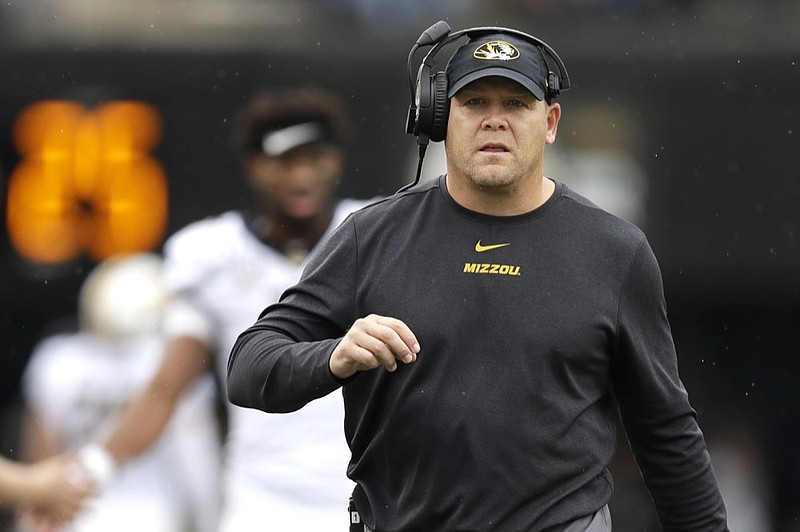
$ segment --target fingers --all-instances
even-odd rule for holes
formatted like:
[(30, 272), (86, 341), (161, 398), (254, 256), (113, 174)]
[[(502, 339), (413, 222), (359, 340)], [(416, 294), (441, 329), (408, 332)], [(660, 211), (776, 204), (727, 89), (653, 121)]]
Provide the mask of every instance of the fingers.
[(340, 378), (345, 378), (359, 371), (374, 369), (382, 365), (389, 371), (396, 371), (398, 360), (406, 364), (415, 362), (420, 346), (415, 336), (405, 323), (398, 319), (373, 314), (357, 320), (334, 351), (329, 362), (332, 373)]
[(93, 487), (88, 478), (81, 470), (71, 454), (63, 454), (46, 459), (32, 466), (33, 485), (31, 502), (32, 506), (31, 514), (40, 517), (46, 516), (50, 519), (61, 520), (68, 520), (73, 518), (81, 509), (85, 501), (93, 492)]
[(69, 522), (70, 518), (61, 515), (57, 510), (32, 506), (28, 506), (17, 509), (16, 520), (18, 524), (18, 529), (28, 532), (55, 532), (60, 529), (65, 524)]
[(362, 340), (365, 344), (360, 346), (371, 353), (385, 366), (391, 371), (395, 371), (397, 364), (397, 359), (409, 364), (414, 361), (419, 350), (419, 346), (415, 336), (405, 323), (395, 318), (376, 315), (371, 315), (356, 321), (355, 327), (359, 333), (357, 339)]

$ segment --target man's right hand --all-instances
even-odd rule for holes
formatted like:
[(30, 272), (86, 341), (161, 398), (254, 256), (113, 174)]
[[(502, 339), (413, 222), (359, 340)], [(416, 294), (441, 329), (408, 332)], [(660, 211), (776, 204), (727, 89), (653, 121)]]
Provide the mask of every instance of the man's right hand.
[(403, 322), (394, 318), (372, 314), (356, 320), (332, 353), (328, 364), (333, 375), (341, 379), (347, 378), (359, 371), (371, 370), (383, 366), (390, 372), (396, 371), (398, 361), (408, 364), (415, 362), (420, 349), (417, 339), (408, 326)]

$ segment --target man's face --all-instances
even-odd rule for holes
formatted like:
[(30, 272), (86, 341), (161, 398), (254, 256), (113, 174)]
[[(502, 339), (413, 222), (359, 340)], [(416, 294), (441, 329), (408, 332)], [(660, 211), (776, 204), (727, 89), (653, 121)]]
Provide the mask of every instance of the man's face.
[(272, 157), (261, 155), (251, 156), (247, 163), (249, 183), (258, 196), (260, 204), (268, 209), (272, 215), (291, 220), (310, 220), (326, 211), (340, 176), (343, 164), (342, 154), (337, 148), (321, 145), (309, 145), (296, 148), (280, 156)]
[(536, 99), (528, 90), (514, 81), (499, 77), (487, 77), (475, 81), (465, 86), (451, 98), (446, 144), (449, 178), (465, 180), (466, 184), (485, 190), (503, 188), (507, 189), (529, 178), (542, 177), (544, 146), (554, 142), (560, 113), (558, 104), (549, 105)]

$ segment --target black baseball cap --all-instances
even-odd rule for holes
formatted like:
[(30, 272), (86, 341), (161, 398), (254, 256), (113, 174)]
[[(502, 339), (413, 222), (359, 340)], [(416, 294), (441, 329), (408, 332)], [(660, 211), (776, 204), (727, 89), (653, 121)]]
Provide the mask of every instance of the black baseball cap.
[(471, 81), (490, 76), (498, 76), (508, 78), (521, 84), (539, 100), (545, 100), (549, 68), (539, 47), (530, 41), (512, 34), (499, 32), (475, 36), (459, 47), (447, 63), (445, 70), (448, 83), (448, 99)]

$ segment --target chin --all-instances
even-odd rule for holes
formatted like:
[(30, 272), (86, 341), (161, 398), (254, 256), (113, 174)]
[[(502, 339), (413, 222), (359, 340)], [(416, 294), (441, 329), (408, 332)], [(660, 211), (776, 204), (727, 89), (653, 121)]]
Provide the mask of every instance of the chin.
[(311, 220), (319, 216), (323, 210), (322, 206), (316, 202), (312, 204), (294, 205), (287, 205), (283, 210), (284, 216), (287, 218), (300, 221), (304, 221)]
[(482, 188), (490, 189), (493, 188), (503, 188), (514, 184), (515, 180), (510, 176), (505, 173), (492, 172), (487, 174), (486, 173), (476, 176), (472, 179), (473, 183)]

